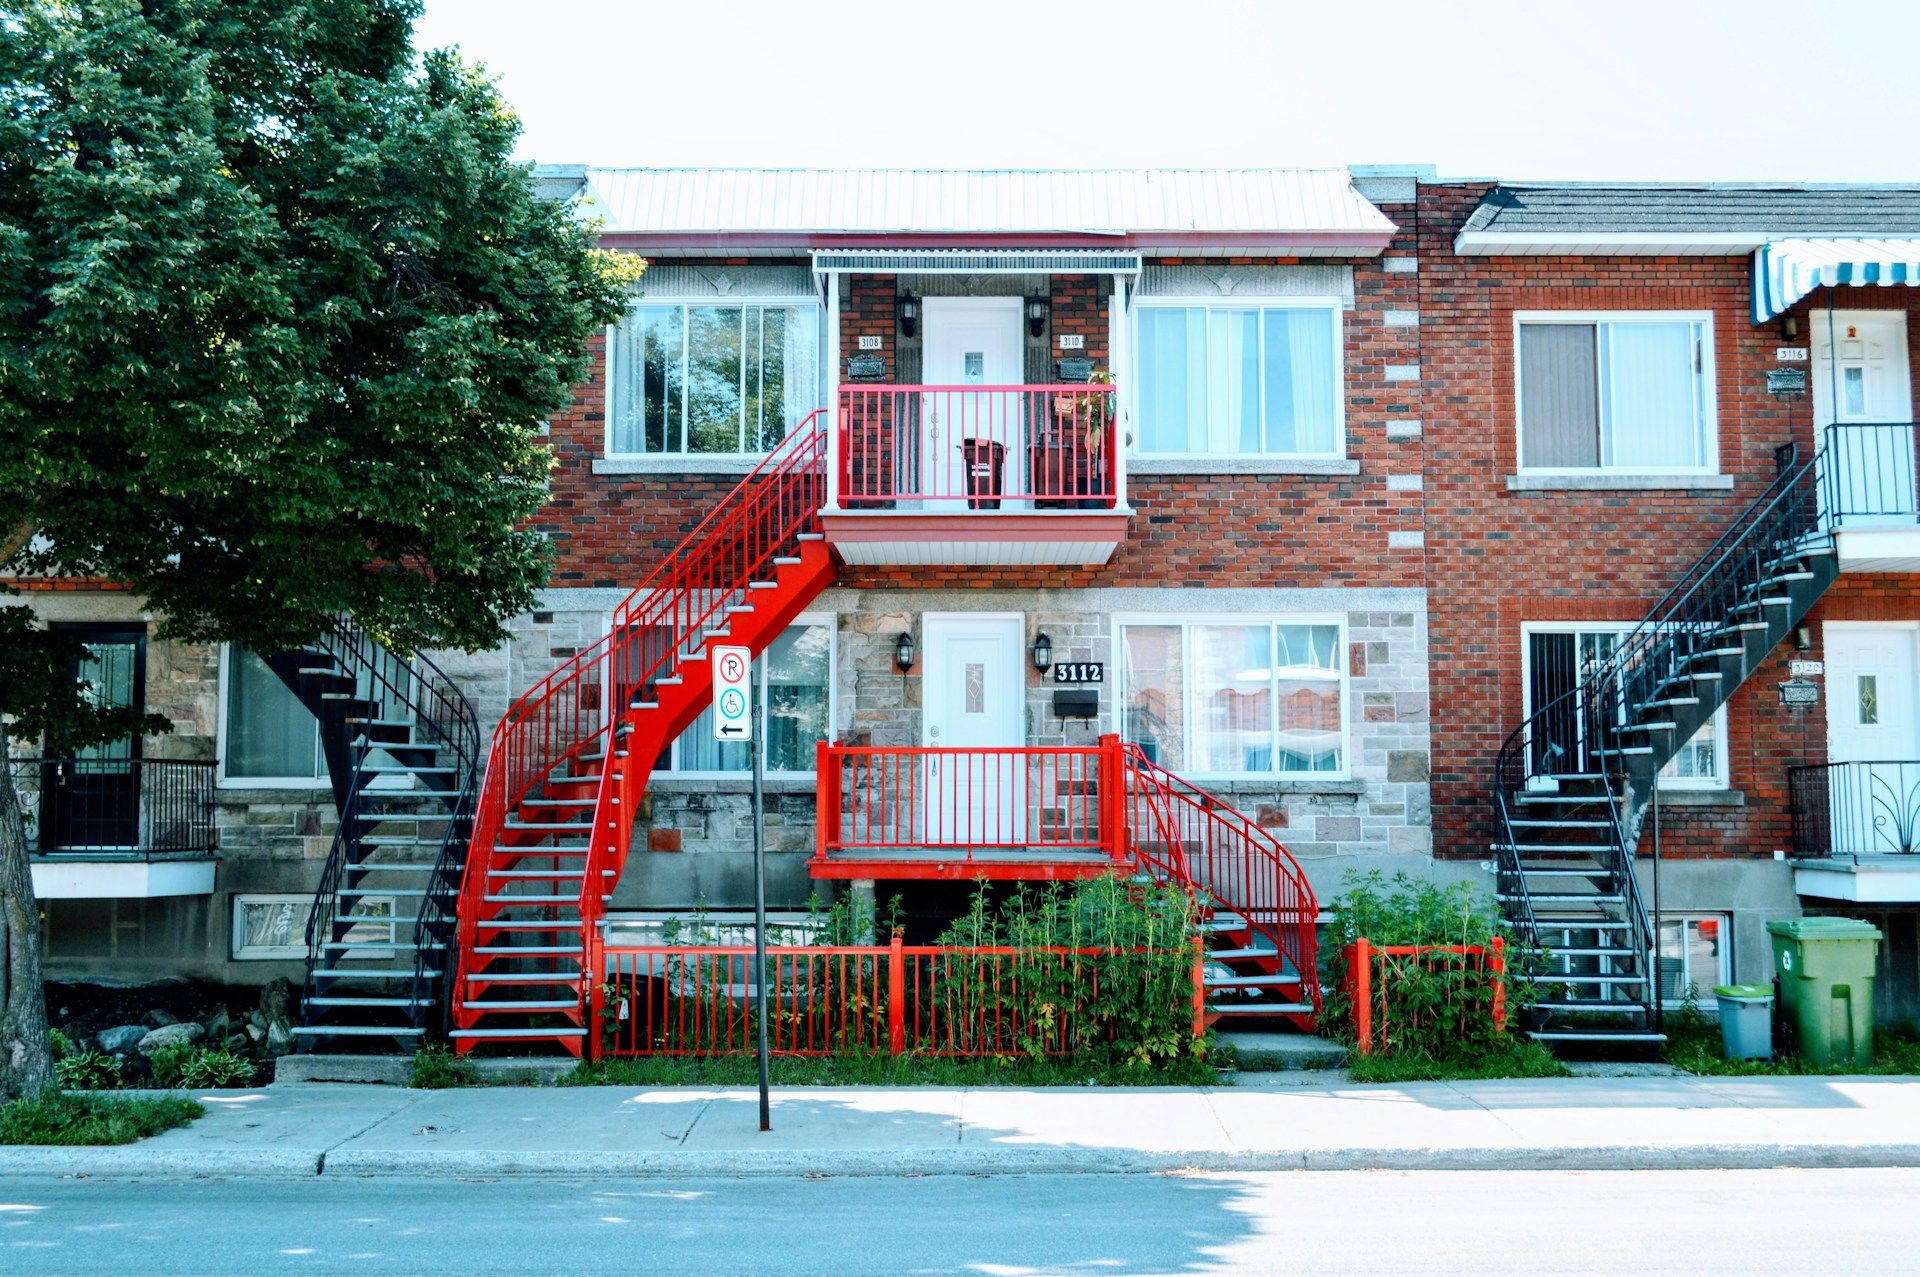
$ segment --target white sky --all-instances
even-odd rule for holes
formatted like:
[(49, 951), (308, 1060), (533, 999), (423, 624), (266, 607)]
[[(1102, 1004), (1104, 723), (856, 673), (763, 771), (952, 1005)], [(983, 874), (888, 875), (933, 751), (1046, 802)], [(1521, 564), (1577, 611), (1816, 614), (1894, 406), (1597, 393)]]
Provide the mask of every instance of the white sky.
[(1442, 177), (1870, 181), (1919, 180), (1920, 0), (1320, 0), (1083, 0), (536, 0), (430, 0), (416, 36), (423, 47), (455, 45), (493, 71), (525, 123), (522, 156), (548, 162), (636, 165), (996, 166), (1434, 164)]

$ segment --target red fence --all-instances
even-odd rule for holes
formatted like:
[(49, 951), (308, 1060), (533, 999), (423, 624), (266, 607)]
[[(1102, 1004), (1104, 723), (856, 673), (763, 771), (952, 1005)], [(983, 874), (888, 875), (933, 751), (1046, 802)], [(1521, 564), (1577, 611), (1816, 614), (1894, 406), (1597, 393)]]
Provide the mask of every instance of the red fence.
[[(1489, 981), (1488, 1013), (1494, 1033), (1506, 1032), (1506, 963), (1503, 939), (1495, 936), (1488, 947), (1439, 945), (1375, 946), (1363, 937), (1345, 946), (1347, 988), (1352, 1000), (1357, 1053), (1365, 1056), (1390, 1045), (1393, 1032), (1389, 994), (1396, 968), (1472, 973)], [(1463, 1031), (1470, 1029), (1469, 1017), (1477, 1016), (1476, 999), (1457, 998), (1441, 1009), (1408, 1013), (1420, 1017), (1443, 1015), (1456, 1019)]]
[(907, 849), (941, 849), (969, 859), (975, 849), (1014, 847), (1055, 852), (1102, 851), (1119, 856), (1100, 801), (1102, 767), (1112, 767), (1110, 746), (1009, 748), (905, 748), (829, 745), (818, 745), (817, 857), (841, 851), (880, 852)]
[(905, 502), (931, 509), (999, 509), (1003, 500), (1030, 503), (1033, 509), (1114, 508), (1117, 487), (1112, 425), (1113, 386), (1097, 384), (1059, 385), (843, 385), (839, 395), (840, 503), (849, 508), (882, 508)]
[[(768, 948), (768, 1048), (775, 1054), (810, 1056), (850, 1053), (920, 1054), (946, 1056), (1071, 1055), (1098, 1026), (1092, 1009), (1102, 997), (1102, 980), (1144, 978), (1140, 973), (1113, 970), (1138, 954), (1102, 949), (909, 946), (896, 939), (888, 946), (816, 947), (785, 946)], [(681, 1056), (745, 1053), (754, 1050), (754, 950), (743, 946), (607, 946), (605, 952), (612, 967), (604, 993), (606, 1030), (597, 1043), (602, 1054)], [(1201, 950), (1195, 945), (1188, 990), (1194, 1036), (1206, 1030)]]

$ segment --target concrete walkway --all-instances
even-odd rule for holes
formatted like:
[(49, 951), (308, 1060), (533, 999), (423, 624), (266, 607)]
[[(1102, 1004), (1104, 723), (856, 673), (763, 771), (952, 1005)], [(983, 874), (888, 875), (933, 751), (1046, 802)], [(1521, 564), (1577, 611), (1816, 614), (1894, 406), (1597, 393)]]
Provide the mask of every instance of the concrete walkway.
[(799, 1174), (860, 1175), (1021, 1172), (1147, 1172), (1177, 1169), (1588, 1169), (1920, 1166), (1920, 1081), (1874, 1078), (1607, 1077), (1368, 1086), (1319, 1081), (1298, 1074), (1244, 1075), (1234, 1087), (1096, 1089), (787, 1089), (776, 1091), (772, 1133), (760, 1134), (752, 1090), (517, 1087), (430, 1091), (348, 1084), (279, 1084), (259, 1090), (203, 1093), (207, 1117), (139, 1144), (116, 1148), (0, 1148), (0, 1174), (554, 1176)]

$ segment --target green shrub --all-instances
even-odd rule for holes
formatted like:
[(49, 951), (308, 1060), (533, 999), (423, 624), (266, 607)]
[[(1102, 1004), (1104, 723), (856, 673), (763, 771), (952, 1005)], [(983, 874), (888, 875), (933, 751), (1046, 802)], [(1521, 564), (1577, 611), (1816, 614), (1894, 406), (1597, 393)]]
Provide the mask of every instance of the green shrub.
[(180, 1084), (190, 1088), (227, 1088), (252, 1086), (255, 1076), (255, 1065), (250, 1061), (223, 1049), (201, 1049), (194, 1052), (183, 1061), (180, 1068)]
[(1352, 990), (1347, 987), (1346, 945), (1364, 936), (1374, 947), (1423, 945), (1489, 948), (1497, 936), (1507, 944), (1507, 972), (1499, 975), (1471, 956), (1382, 957), (1374, 966), (1375, 1050), (1378, 1055), (1404, 1055), (1471, 1068), (1477, 1057), (1507, 1057), (1514, 1049), (1509, 1035), (1495, 1032), (1492, 1010), (1496, 989), (1504, 988), (1509, 1027), (1519, 1020), (1525, 988), (1514, 976), (1528, 956), (1514, 948), (1492, 899), (1466, 882), (1446, 886), (1398, 872), (1390, 878), (1376, 871), (1355, 876), (1327, 905), (1331, 920), (1321, 960), (1327, 1027), (1350, 1043), (1357, 1041)]
[(188, 1064), (200, 1050), (191, 1042), (179, 1042), (158, 1047), (148, 1057), (153, 1082), (157, 1087), (168, 1088), (186, 1085), (184, 1074)]
[(409, 1086), (423, 1089), (444, 1089), (477, 1086), (480, 1082), (477, 1067), (472, 1060), (443, 1045), (426, 1043), (413, 1056), (410, 1069)]
[(118, 1097), (54, 1094), (40, 1098), (16, 1100), (0, 1106), (0, 1145), (123, 1145), (185, 1124), (205, 1114), (204, 1106), (183, 1097)]
[(120, 1059), (99, 1050), (88, 1049), (56, 1057), (54, 1068), (56, 1080), (62, 1088), (73, 1090), (99, 1090), (116, 1088), (122, 1084), (122, 1072)]
[(53, 1059), (57, 1062), (75, 1054), (75, 1048), (70, 1038), (57, 1027), (49, 1030), (50, 1051)]

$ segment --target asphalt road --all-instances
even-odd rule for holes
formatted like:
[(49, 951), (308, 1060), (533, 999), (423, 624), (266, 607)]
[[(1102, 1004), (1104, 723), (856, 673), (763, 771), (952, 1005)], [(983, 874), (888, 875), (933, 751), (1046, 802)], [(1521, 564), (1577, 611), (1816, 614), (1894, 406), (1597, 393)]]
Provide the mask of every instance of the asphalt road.
[(27, 1273), (562, 1273), (572, 1277), (620, 1273), (885, 1274), (959, 1273), (1003, 1277), (1031, 1274), (1330, 1273), (1686, 1273), (1910, 1273), (1920, 1267), (1920, 1170), (1718, 1172), (1394, 1172), (643, 1181), (183, 1180), (9, 1179), (0, 1183), (0, 1271)]

